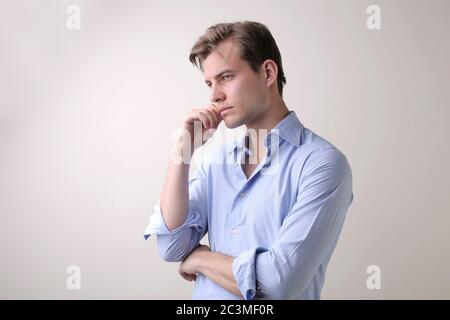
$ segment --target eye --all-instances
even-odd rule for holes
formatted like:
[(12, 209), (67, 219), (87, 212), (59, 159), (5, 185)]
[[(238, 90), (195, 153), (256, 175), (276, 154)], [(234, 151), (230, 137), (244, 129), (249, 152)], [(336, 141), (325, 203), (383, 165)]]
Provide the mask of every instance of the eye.
[(222, 80), (226, 80), (225, 81), (229, 79), (231, 79), (232, 75), (224, 75), (223, 77), (222, 75)]

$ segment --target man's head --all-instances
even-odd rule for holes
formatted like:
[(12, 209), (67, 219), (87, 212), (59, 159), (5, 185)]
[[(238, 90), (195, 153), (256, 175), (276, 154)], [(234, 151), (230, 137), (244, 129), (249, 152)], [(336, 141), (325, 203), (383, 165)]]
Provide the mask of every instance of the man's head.
[(204, 35), (200, 37), (193, 47), (189, 58), (192, 63), (201, 69), (204, 75), (206, 84), (211, 88), (211, 101), (220, 107), (231, 106), (232, 108), (223, 113), (224, 123), (230, 128), (234, 128), (244, 124), (255, 122), (266, 114), (274, 100), (282, 97), (283, 87), (286, 82), (282, 66), (281, 56), (275, 41), (267, 27), (257, 22), (243, 21), (245, 22), (227, 23), (219, 24), (209, 27)]

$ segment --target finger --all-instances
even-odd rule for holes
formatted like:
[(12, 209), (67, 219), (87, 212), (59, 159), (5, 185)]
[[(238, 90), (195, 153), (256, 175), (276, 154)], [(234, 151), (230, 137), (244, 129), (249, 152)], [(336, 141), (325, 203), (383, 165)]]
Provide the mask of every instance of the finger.
[(198, 118), (198, 114), (200, 110), (201, 109), (192, 109), (187, 115), (187, 117), (186, 122), (187, 122), (193, 125), (194, 123), (194, 121), (199, 120)]
[(207, 114), (209, 119), (210, 119), (210, 129), (216, 128), (217, 126), (217, 120), (215, 116), (213, 111), (208, 109), (205, 109), (205, 113)]
[(179, 271), (180, 276), (186, 280), (189, 280), (187, 278), (188, 274), (180, 270)]
[(222, 122), (222, 118), (220, 114), (219, 109), (215, 104), (210, 105), (212, 106), (212, 111), (213, 109), (219, 119), (219, 124), (221, 120)]
[(214, 124), (214, 122), (212, 114), (206, 109), (205, 109), (201, 111), (201, 114), (205, 116), (207, 118), (208, 126), (206, 129), (208, 129), (213, 128)]
[(187, 281), (191, 281), (187, 276), (183, 275), (182, 274), (182, 278)]
[(197, 275), (195, 274), (190, 274), (188, 275), (189, 281), (196, 281), (197, 277)]
[(209, 109), (206, 110), (206, 111), (210, 117), (212, 122), (211, 128), (217, 128), (217, 127), (219, 123), (219, 121), (216, 114), (213, 110)]
[(201, 121), (202, 121), (203, 126), (205, 129), (209, 129), (209, 120), (207, 116), (203, 113), (202, 112), (201, 110), (199, 113), (198, 111), (197, 118)]
[(209, 109), (213, 114), (214, 115), (216, 120), (218, 121), (222, 120), (220, 118), (219, 112), (218, 114), (217, 109), (214, 105), (210, 105), (212, 106), (208, 107), (208, 111)]
[(195, 281), (196, 279), (196, 275), (194, 274), (183, 273), (185, 272), (181, 273), (181, 275), (185, 280), (190, 281)]
[(213, 115), (216, 122), (215, 125), (216, 129), (217, 127), (220, 123), (221, 122), (221, 118), (217, 111), (214, 107), (210, 107), (209, 109)]

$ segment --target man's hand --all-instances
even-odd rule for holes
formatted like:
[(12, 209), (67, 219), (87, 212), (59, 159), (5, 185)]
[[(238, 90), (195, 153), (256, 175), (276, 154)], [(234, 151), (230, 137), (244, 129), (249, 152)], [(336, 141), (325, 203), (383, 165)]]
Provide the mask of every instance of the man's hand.
[[(191, 145), (194, 141), (194, 122), (197, 121), (201, 122), (202, 126), (200, 127), (202, 128), (201, 133), (199, 132), (201, 135), (200, 139), (202, 144), (206, 142), (207, 138), (204, 141), (206, 131), (212, 129), (217, 129), (217, 128), (222, 120), (219, 110), (214, 104), (212, 104), (206, 108), (202, 109), (193, 109), (189, 112), (186, 115), (182, 122), (181, 128), (187, 131), (191, 138)], [(192, 149), (192, 152), (196, 151)]]
[(190, 253), (190, 255), (185, 258), (180, 264), (179, 269), (179, 273), (185, 280), (190, 281), (195, 281), (197, 277), (198, 269), (198, 260), (199, 254), (206, 251), (209, 252), (210, 250), (209, 246), (204, 245), (200, 245)]

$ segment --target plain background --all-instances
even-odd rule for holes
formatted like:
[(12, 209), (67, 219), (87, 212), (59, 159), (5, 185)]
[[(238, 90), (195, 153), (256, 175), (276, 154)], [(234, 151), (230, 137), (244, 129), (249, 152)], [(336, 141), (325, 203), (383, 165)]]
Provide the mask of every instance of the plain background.
[[(286, 75), (285, 100), (290, 109), (295, 111), (304, 125), (333, 143), (346, 154), (353, 170), (354, 196), (340, 240), (329, 266), (322, 299), (413, 299), (450, 298), (450, 226), (449, 111), (450, 2), (446, 1), (358, 1), (259, 1), (112, 1), (108, 0), (38, 1), (1, 1), (0, 25), (0, 299), (77, 299), (190, 299), (192, 286), (177, 274), (178, 263), (165, 263), (158, 255), (154, 238), (144, 242), (142, 235), (153, 207), (157, 202), (167, 167), (171, 134), (190, 108), (206, 106), (210, 95), (200, 72), (188, 62), (189, 51), (196, 39), (213, 23), (253, 20), (267, 24), (278, 44)], [(366, 27), (367, 7), (373, 3), (381, 8), (381, 30), (371, 31)], [(73, 3), (81, 7), (81, 30), (66, 29), (67, 7)], [(381, 290), (369, 290), (366, 285), (368, 265), (378, 265), (381, 270)], [(81, 269), (81, 290), (67, 290), (68, 265), (78, 265)]]

